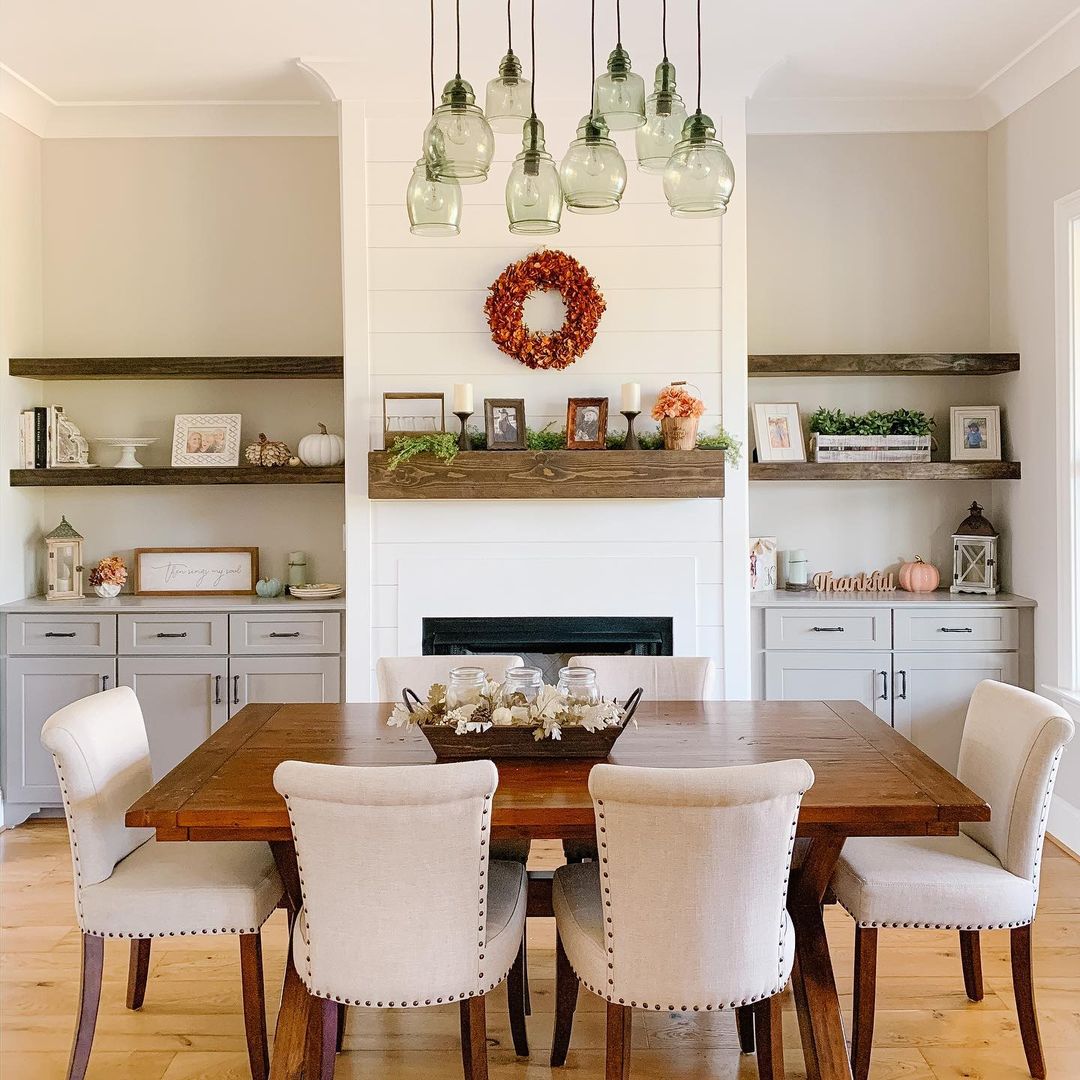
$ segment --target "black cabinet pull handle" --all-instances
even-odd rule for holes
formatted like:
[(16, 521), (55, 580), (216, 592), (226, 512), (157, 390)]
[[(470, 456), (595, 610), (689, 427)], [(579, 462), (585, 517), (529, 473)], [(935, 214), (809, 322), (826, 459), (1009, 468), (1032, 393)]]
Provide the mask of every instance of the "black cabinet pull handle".
[(881, 700), (888, 700), (888, 673), (883, 669), (880, 673), (883, 681), (882, 692), (880, 696)]
[(214, 675), (214, 704), (221, 704), (220, 688), (221, 688), (221, 675)]
[(901, 681), (901, 690), (896, 696), (895, 700), (906, 700), (907, 696), (907, 674), (906, 670), (901, 670), (896, 673), (899, 677)]
[(156, 637), (160, 639), (163, 638), (185, 638), (188, 636), (187, 632), (157, 632)]
[(828, 627), (814, 626), (811, 628), (813, 632), (826, 632), (830, 633), (835, 632), (844, 632), (845, 628), (841, 626)]
[(972, 633), (974, 628), (968, 627), (943, 627), (945, 626), (939, 628), (941, 632), (950, 633)]
[(109, 676), (104, 674), (102, 677), (102, 689), (103, 691), (108, 688)]
[(239, 693), (239, 687), (240, 675), (233, 675), (233, 682), (234, 686), (233, 691), (233, 704), (240, 704)]
[(49, 631), (44, 634), (45, 638), (72, 638), (76, 637), (76, 632), (58, 632)]
[(270, 632), (268, 636), (272, 638), (298, 638), (300, 635), (300, 631), (290, 633), (282, 632)]

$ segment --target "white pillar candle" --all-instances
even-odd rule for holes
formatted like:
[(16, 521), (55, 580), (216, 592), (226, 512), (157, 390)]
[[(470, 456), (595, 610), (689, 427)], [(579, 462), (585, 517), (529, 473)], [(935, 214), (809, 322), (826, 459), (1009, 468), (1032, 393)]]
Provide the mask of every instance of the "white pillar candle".
[(808, 579), (806, 554), (804, 549), (792, 549), (787, 554), (787, 582), (795, 585), (806, 585)]
[(473, 388), (472, 384), (455, 384), (453, 388), (453, 412), (473, 413)]
[(621, 411), (626, 412), (640, 412), (641, 408), (641, 386), (637, 383), (627, 383), (622, 385), (621, 398)]

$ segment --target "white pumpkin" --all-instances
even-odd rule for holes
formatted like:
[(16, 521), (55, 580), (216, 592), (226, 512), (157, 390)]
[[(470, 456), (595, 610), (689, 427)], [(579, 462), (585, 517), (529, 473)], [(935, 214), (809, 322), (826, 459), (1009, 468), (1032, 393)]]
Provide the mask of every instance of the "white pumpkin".
[(326, 426), (319, 422), (319, 432), (304, 436), (299, 442), (298, 455), (304, 464), (311, 467), (319, 467), (334, 466), (343, 463), (345, 458), (344, 441), (340, 435), (328, 433)]

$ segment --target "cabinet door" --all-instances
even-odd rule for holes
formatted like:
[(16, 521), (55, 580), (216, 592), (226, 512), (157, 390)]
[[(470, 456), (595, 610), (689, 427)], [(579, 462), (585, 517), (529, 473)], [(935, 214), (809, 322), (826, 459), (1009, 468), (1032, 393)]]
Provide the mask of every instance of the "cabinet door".
[(1016, 653), (897, 653), (894, 657), (893, 709), (895, 728), (948, 770), (955, 774), (968, 702), (977, 684), (983, 680), (990, 679), (1015, 685), (1018, 680), (1018, 662)]
[(777, 651), (766, 653), (766, 700), (856, 700), (888, 722), (891, 718), (891, 654), (887, 652), (818, 653)]
[(15, 804), (61, 805), (62, 801), (52, 757), (40, 744), (41, 728), (52, 713), (77, 700), (115, 685), (115, 659), (89, 656), (85, 657), (26, 657), (10, 658), (5, 661), (5, 706), (3, 751), (4, 767), (3, 785), (5, 802)]
[(324, 703), (340, 701), (340, 656), (238, 657), (233, 656), (229, 662), (229, 715), (233, 715), (248, 703)]
[(119, 684), (131, 687), (138, 697), (145, 721), (155, 779), (159, 779), (193, 751), (227, 720), (227, 658), (221, 657), (121, 657), (118, 662)]

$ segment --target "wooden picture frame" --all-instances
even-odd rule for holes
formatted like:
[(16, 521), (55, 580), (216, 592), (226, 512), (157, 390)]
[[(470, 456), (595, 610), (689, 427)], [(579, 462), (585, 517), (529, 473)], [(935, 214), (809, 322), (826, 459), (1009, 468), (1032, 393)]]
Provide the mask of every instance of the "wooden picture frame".
[(807, 461), (805, 442), (797, 403), (755, 403), (752, 407), (753, 423), (758, 462), (803, 462)]
[(175, 414), (171, 459), (172, 467), (237, 467), (240, 459), (241, 414)]
[[(445, 432), (445, 395), (441, 392), (384, 392), (383, 397), (383, 427), (384, 449), (391, 449), (395, 441), (402, 436), (436, 432)], [(425, 421), (421, 426), (407, 427), (403, 421), (407, 418), (403, 415), (390, 416), (389, 402), (419, 402), (432, 401), (431, 414), (410, 411), (408, 419)], [(432, 422), (430, 426), (425, 422), (429, 420)], [(396, 421), (399, 426), (394, 426)]]
[(955, 461), (1002, 461), (1002, 449), (1000, 411), (1000, 406), (963, 406), (950, 408), (950, 460)]
[(568, 398), (566, 433), (567, 450), (603, 450), (606, 446), (608, 407), (608, 398)]
[(135, 595), (170, 596), (238, 596), (254, 594), (259, 574), (259, 547), (155, 547), (135, 549), (133, 553), (133, 589)]
[(484, 399), (484, 407), (486, 442), (488, 450), (526, 450), (526, 424), (524, 399)]

